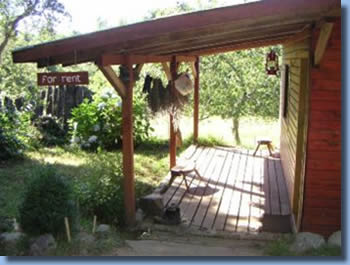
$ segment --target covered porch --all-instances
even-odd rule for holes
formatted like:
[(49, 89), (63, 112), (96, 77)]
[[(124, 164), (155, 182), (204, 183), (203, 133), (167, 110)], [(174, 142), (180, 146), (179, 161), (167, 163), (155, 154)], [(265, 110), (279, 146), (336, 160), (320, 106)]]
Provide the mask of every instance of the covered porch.
[[(236, 149), (232, 147), (203, 147), (192, 145), (178, 158), (179, 163), (194, 162), (200, 177), (193, 174), (187, 175), (188, 190), (182, 177), (177, 177), (169, 188), (163, 195), (163, 203), (165, 208), (174, 203), (180, 207), (181, 218), (185, 225), (208, 231), (223, 231), (228, 233), (241, 232), (253, 233), (262, 231), (277, 232), (291, 232), (290, 219), (291, 212), (289, 200), (280, 159), (269, 157), (266, 150), (261, 150), (253, 157), (253, 151)], [(163, 182), (168, 182), (170, 175)]]
[[(325, 19), (339, 14), (340, 4), (339, 0), (315, 1), (294, 0), (290, 1), (266, 0), (242, 5), (208, 10), (158, 19), (36, 45), (19, 49), (13, 52), (13, 62), (18, 63), (36, 63), (39, 68), (55, 65), (69, 66), (89, 62), (94, 62), (122, 99), (124, 200), (127, 224), (134, 225), (136, 205), (134, 175), (133, 108), (133, 90), (135, 82), (144, 64), (149, 63), (161, 63), (168, 79), (171, 83), (171, 94), (175, 91), (174, 81), (177, 77), (179, 65), (184, 62), (190, 63), (195, 80), (194, 93), (193, 131), (195, 143), (199, 134), (198, 126), (199, 112), (200, 70), (199, 64), (201, 56), (270, 45), (291, 43), (308, 38), (313, 27), (324, 25)], [(209, 229), (213, 228), (230, 231), (256, 231), (267, 229), (268, 225), (261, 221), (262, 215), (264, 221), (276, 216), (284, 217), (290, 215), (287, 191), (285, 187), (280, 161), (259, 156), (253, 157), (250, 152), (231, 149), (205, 148), (190, 148), (182, 157), (195, 160), (204, 181), (192, 179), (188, 193), (178, 178), (164, 196), (165, 203), (179, 202), (184, 216), (190, 225)], [(173, 124), (173, 116), (170, 116), (170, 168), (176, 165), (176, 133)], [(128, 75), (125, 79), (114, 70), (112, 65), (122, 65), (127, 69)], [(294, 54), (305, 54), (297, 50)]]

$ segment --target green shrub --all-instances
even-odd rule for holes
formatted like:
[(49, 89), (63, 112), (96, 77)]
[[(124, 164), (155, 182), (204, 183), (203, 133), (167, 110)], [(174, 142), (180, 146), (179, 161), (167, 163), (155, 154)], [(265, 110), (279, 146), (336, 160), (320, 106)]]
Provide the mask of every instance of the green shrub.
[[(109, 150), (114, 148), (120, 146), (122, 138), (122, 110), (120, 98), (112, 91), (108, 91), (101, 95), (95, 95), (94, 100), (90, 102), (86, 100), (72, 111), (72, 118), (70, 121), (70, 132), (72, 137), (71, 142), (78, 145), (84, 149), (93, 150), (97, 150), (98, 147)], [(134, 141), (137, 144), (146, 139), (151, 131), (151, 129), (147, 107), (144, 97), (142, 95), (136, 94), (134, 97), (133, 111), (134, 129)]]
[(35, 127), (39, 130), (40, 134), (39, 138), (41, 143), (46, 146), (51, 146), (62, 145), (66, 143), (66, 134), (59, 121), (57, 118), (50, 116), (41, 116), (36, 119), (34, 123)]
[(28, 187), (22, 203), (19, 208), (19, 218), (22, 229), (29, 234), (34, 234), (51, 233), (55, 235), (59, 234), (65, 230), (64, 221), (64, 217), (68, 217), (73, 231), (74, 230), (76, 218), (76, 209), (73, 197), (72, 187), (66, 179), (58, 174), (52, 166), (44, 166), (34, 170), (33, 178)]
[(1, 109), (0, 116), (0, 160), (6, 160), (17, 156), (21, 154), (25, 146), (18, 136), (19, 127), (21, 126), (19, 119), (16, 113), (5, 109)]
[(124, 216), (123, 184), (123, 178), (120, 154), (109, 153), (102, 151), (96, 156), (90, 157), (88, 163), (89, 167), (85, 174), (76, 179), (74, 183), (74, 189), (79, 201), (80, 210), (84, 214), (90, 217), (96, 215), (100, 221), (112, 224), (123, 224)]

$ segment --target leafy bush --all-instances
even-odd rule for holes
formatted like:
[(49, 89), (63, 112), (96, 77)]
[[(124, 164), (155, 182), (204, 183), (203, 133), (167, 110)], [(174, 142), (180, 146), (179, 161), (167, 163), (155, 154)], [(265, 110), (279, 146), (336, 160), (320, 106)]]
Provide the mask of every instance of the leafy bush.
[(35, 127), (39, 130), (40, 134), (40, 142), (46, 146), (49, 146), (62, 145), (66, 143), (66, 139), (65, 138), (66, 134), (60, 123), (57, 118), (50, 116), (41, 116), (36, 119), (34, 123)]
[[(91, 103), (86, 100), (72, 111), (72, 118), (70, 121), (70, 129), (72, 137), (71, 142), (80, 145), (83, 149), (95, 150), (100, 147), (108, 150), (119, 146), (122, 138), (122, 111), (120, 98), (111, 89), (100, 96), (96, 95)], [(136, 144), (137, 144), (146, 139), (152, 129), (150, 125), (146, 102), (143, 96), (136, 94), (134, 97), (134, 139)]]
[(117, 224), (123, 224), (124, 216), (123, 186), (123, 178), (120, 154), (109, 155), (111, 154), (103, 151), (96, 156), (90, 157), (87, 164), (90, 166), (86, 174), (74, 180), (74, 189), (78, 199), (81, 212), (84, 214), (89, 216), (96, 215), (100, 221)]
[(35, 234), (50, 233), (57, 235), (65, 230), (64, 221), (64, 217), (68, 217), (73, 231), (74, 230), (76, 217), (76, 209), (73, 198), (72, 188), (65, 178), (59, 175), (52, 166), (45, 166), (37, 168), (33, 173), (33, 178), (29, 185), (24, 197), (23, 201), (19, 208), (19, 218), (22, 229), (29, 234)]
[(22, 125), (18, 116), (15, 112), (9, 111), (5, 109), (1, 109), (0, 116), (0, 160), (6, 160), (16, 156), (20, 155), (25, 147), (24, 143), (23, 143), (18, 136), (18, 132), (20, 131)]

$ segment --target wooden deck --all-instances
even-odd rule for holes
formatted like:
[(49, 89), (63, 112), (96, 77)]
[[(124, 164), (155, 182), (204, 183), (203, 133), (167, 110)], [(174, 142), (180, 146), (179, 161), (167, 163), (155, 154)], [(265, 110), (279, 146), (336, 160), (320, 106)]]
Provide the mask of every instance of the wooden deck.
[(254, 157), (252, 151), (236, 150), (232, 148), (220, 147), (213, 148), (190, 146), (181, 156), (178, 160), (178, 164), (188, 161), (195, 161), (197, 170), (201, 176), (201, 179), (194, 174), (187, 177), (189, 187), (187, 191), (182, 177), (177, 177), (170, 188), (162, 195), (165, 208), (172, 203), (179, 205), (182, 218), (189, 226), (196, 227), (200, 229), (233, 232), (254, 232), (263, 231), (265, 227), (274, 227), (274, 224), (268, 225), (263, 224), (265, 217), (286, 217), (289, 221), (290, 212), (289, 201), (280, 160), (273, 158), (268, 158), (264, 151), (259, 153)]

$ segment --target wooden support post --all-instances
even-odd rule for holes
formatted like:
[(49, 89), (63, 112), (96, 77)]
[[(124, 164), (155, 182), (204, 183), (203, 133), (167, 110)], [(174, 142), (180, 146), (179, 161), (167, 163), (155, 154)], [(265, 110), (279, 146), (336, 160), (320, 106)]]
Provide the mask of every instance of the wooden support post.
[[(176, 164), (176, 134), (173, 121), (174, 121), (174, 118), (171, 113), (170, 118), (170, 142), (169, 146), (170, 146), (169, 150), (170, 154), (170, 168), (174, 167)], [(171, 80), (171, 96), (174, 97), (175, 95), (175, 83), (177, 72), (177, 67), (176, 56), (173, 56), (170, 64)]]
[(127, 88), (125, 92), (125, 96), (122, 103), (122, 130), (123, 136), (122, 140), (123, 144), (123, 164), (124, 186), (124, 200), (126, 217), (126, 221), (127, 225), (131, 226), (135, 224), (135, 213), (136, 209), (135, 200), (134, 177), (134, 156), (133, 133), (133, 83), (134, 85), (133, 66), (128, 55), (126, 59), (129, 75), (129, 82), (126, 84)]
[(195, 80), (194, 93), (194, 132), (193, 130), (194, 143), (197, 143), (198, 139), (198, 135), (199, 117), (199, 76), (200, 72), (199, 65), (199, 58), (198, 56), (195, 62), (195, 72), (194, 76)]

